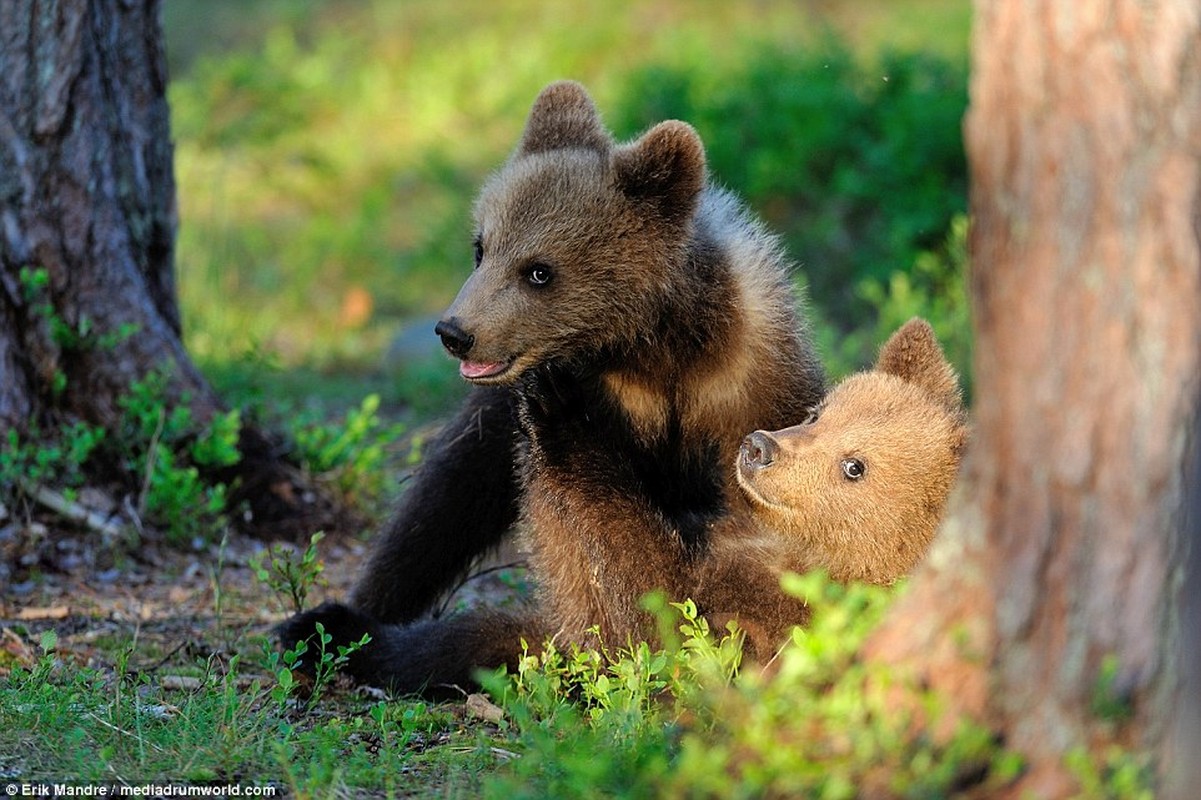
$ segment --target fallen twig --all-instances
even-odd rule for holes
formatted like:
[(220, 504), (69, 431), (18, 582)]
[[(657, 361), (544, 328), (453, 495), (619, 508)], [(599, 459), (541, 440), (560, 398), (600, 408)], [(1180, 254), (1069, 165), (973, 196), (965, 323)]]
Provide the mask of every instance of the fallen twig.
[(23, 491), (41, 505), (72, 521), (82, 525), (106, 537), (119, 538), (124, 534), (124, 526), (114, 523), (111, 516), (105, 516), (74, 501), (68, 500), (63, 494), (50, 488), (29, 482), (22, 482)]

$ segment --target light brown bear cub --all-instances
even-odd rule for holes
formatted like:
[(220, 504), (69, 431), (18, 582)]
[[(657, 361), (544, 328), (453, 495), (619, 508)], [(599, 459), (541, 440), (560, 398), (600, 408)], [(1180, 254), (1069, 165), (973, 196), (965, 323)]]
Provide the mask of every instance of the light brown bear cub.
[(833, 580), (888, 584), (905, 575), (920, 560), (934, 534), (957, 473), (969, 432), (956, 374), (944, 356), (929, 324), (916, 318), (899, 329), (882, 348), (874, 369), (848, 377), (830, 392), (805, 423), (775, 432), (755, 431), (744, 440), (734, 473), (751, 505), (750, 520), (731, 517), (721, 535), (713, 537), (714, 549), (697, 599), (718, 621), (737, 616), (759, 657), (767, 657), (783, 641), (789, 627), (800, 622), (796, 605), (773, 594), (781, 572), (825, 568)]

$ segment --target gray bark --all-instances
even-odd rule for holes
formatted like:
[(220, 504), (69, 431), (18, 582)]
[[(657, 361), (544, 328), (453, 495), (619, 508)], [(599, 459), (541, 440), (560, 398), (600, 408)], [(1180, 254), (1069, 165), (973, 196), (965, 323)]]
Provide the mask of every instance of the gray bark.
[[(122, 2), (115, 0), (8, 0), (0, 5), (0, 269), (0, 422), (19, 426), (48, 406), (51, 379), (57, 369), (67, 376), (65, 393), (55, 404), (102, 425), (115, 419), (115, 399), (132, 382), (156, 366), (171, 366), (179, 394), (187, 392), (201, 419), (218, 407), (217, 400), (182, 348), (173, 273), (176, 209), (164, 58), (157, 0)], [(72, 328), (86, 327), (97, 336), (134, 328), (137, 332), (107, 347), (62, 347), (41, 315), (34, 313), (18, 279), (22, 267), (40, 267), (50, 272), (49, 298), (57, 314)]]
[[(172, 400), (189, 403), (195, 420), (206, 421), (222, 404), (184, 351), (174, 277), (174, 252), (177, 216), (159, 0), (3, 0), (0, 4), (0, 431), (37, 421), (52, 424), (65, 414), (108, 427), (119, 419), (118, 400), (131, 384), (157, 368), (168, 371)], [(259, 528), (274, 536), (300, 535), (346, 522), (325, 498), (315, 494), (304, 476), (281, 459), (281, 450), (255, 429), (241, 433), (242, 463), (220, 479), (239, 481), (237, 497), (250, 501)], [(73, 330), (91, 332), (85, 342), (64, 342), (38, 308), (47, 298), (31, 298), (20, 278), (22, 268), (44, 268), (49, 274), (48, 299), (55, 315)], [(56, 375), (65, 376), (65, 387), (55, 385)]]

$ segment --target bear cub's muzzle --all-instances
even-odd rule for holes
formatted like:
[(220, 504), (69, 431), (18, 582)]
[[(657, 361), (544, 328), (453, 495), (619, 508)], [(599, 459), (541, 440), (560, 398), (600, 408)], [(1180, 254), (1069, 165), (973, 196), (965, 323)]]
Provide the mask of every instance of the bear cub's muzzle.
[(445, 349), (452, 355), (460, 359), (465, 359), (475, 342), (474, 336), (464, 331), (455, 317), (439, 321), (435, 327), (435, 332), (440, 338)]
[(779, 449), (779, 443), (766, 431), (757, 430), (744, 438), (741, 444), (740, 451), (741, 460), (745, 465), (756, 469), (768, 466), (774, 462)]

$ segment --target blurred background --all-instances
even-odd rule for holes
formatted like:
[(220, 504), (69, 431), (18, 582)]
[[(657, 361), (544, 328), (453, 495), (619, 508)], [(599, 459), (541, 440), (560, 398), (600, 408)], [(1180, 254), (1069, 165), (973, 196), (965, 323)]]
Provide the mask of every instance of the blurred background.
[(438, 350), (431, 321), (450, 301), (472, 266), (470, 208), (478, 186), (516, 144), (530, 104), (542, 85), (565, 76), (587, 84), (611, 129), (624, 140), (666, 117), (686, 120), (700, 130), (714, 179), (737, 192), (787, 243), (827, 367), (834, 377), (868, 365), (887, 334), (915, 313), (930, 319), (970, 390), (970, 341), (965, 294), (966, 175), (960, 125), (965, 106), (970, 0), (888, 0), (713, 2), (602, 0), (567, 4), (550, 0), (258, 0), (170, 0), (164, 11), (180, 213), (177, 266), (188, 348), (218, 388), (236, 402), (337, 409), (375, 392), (392, 413), (422, 417), (442, 411), (464, 390), (454, 364)]

